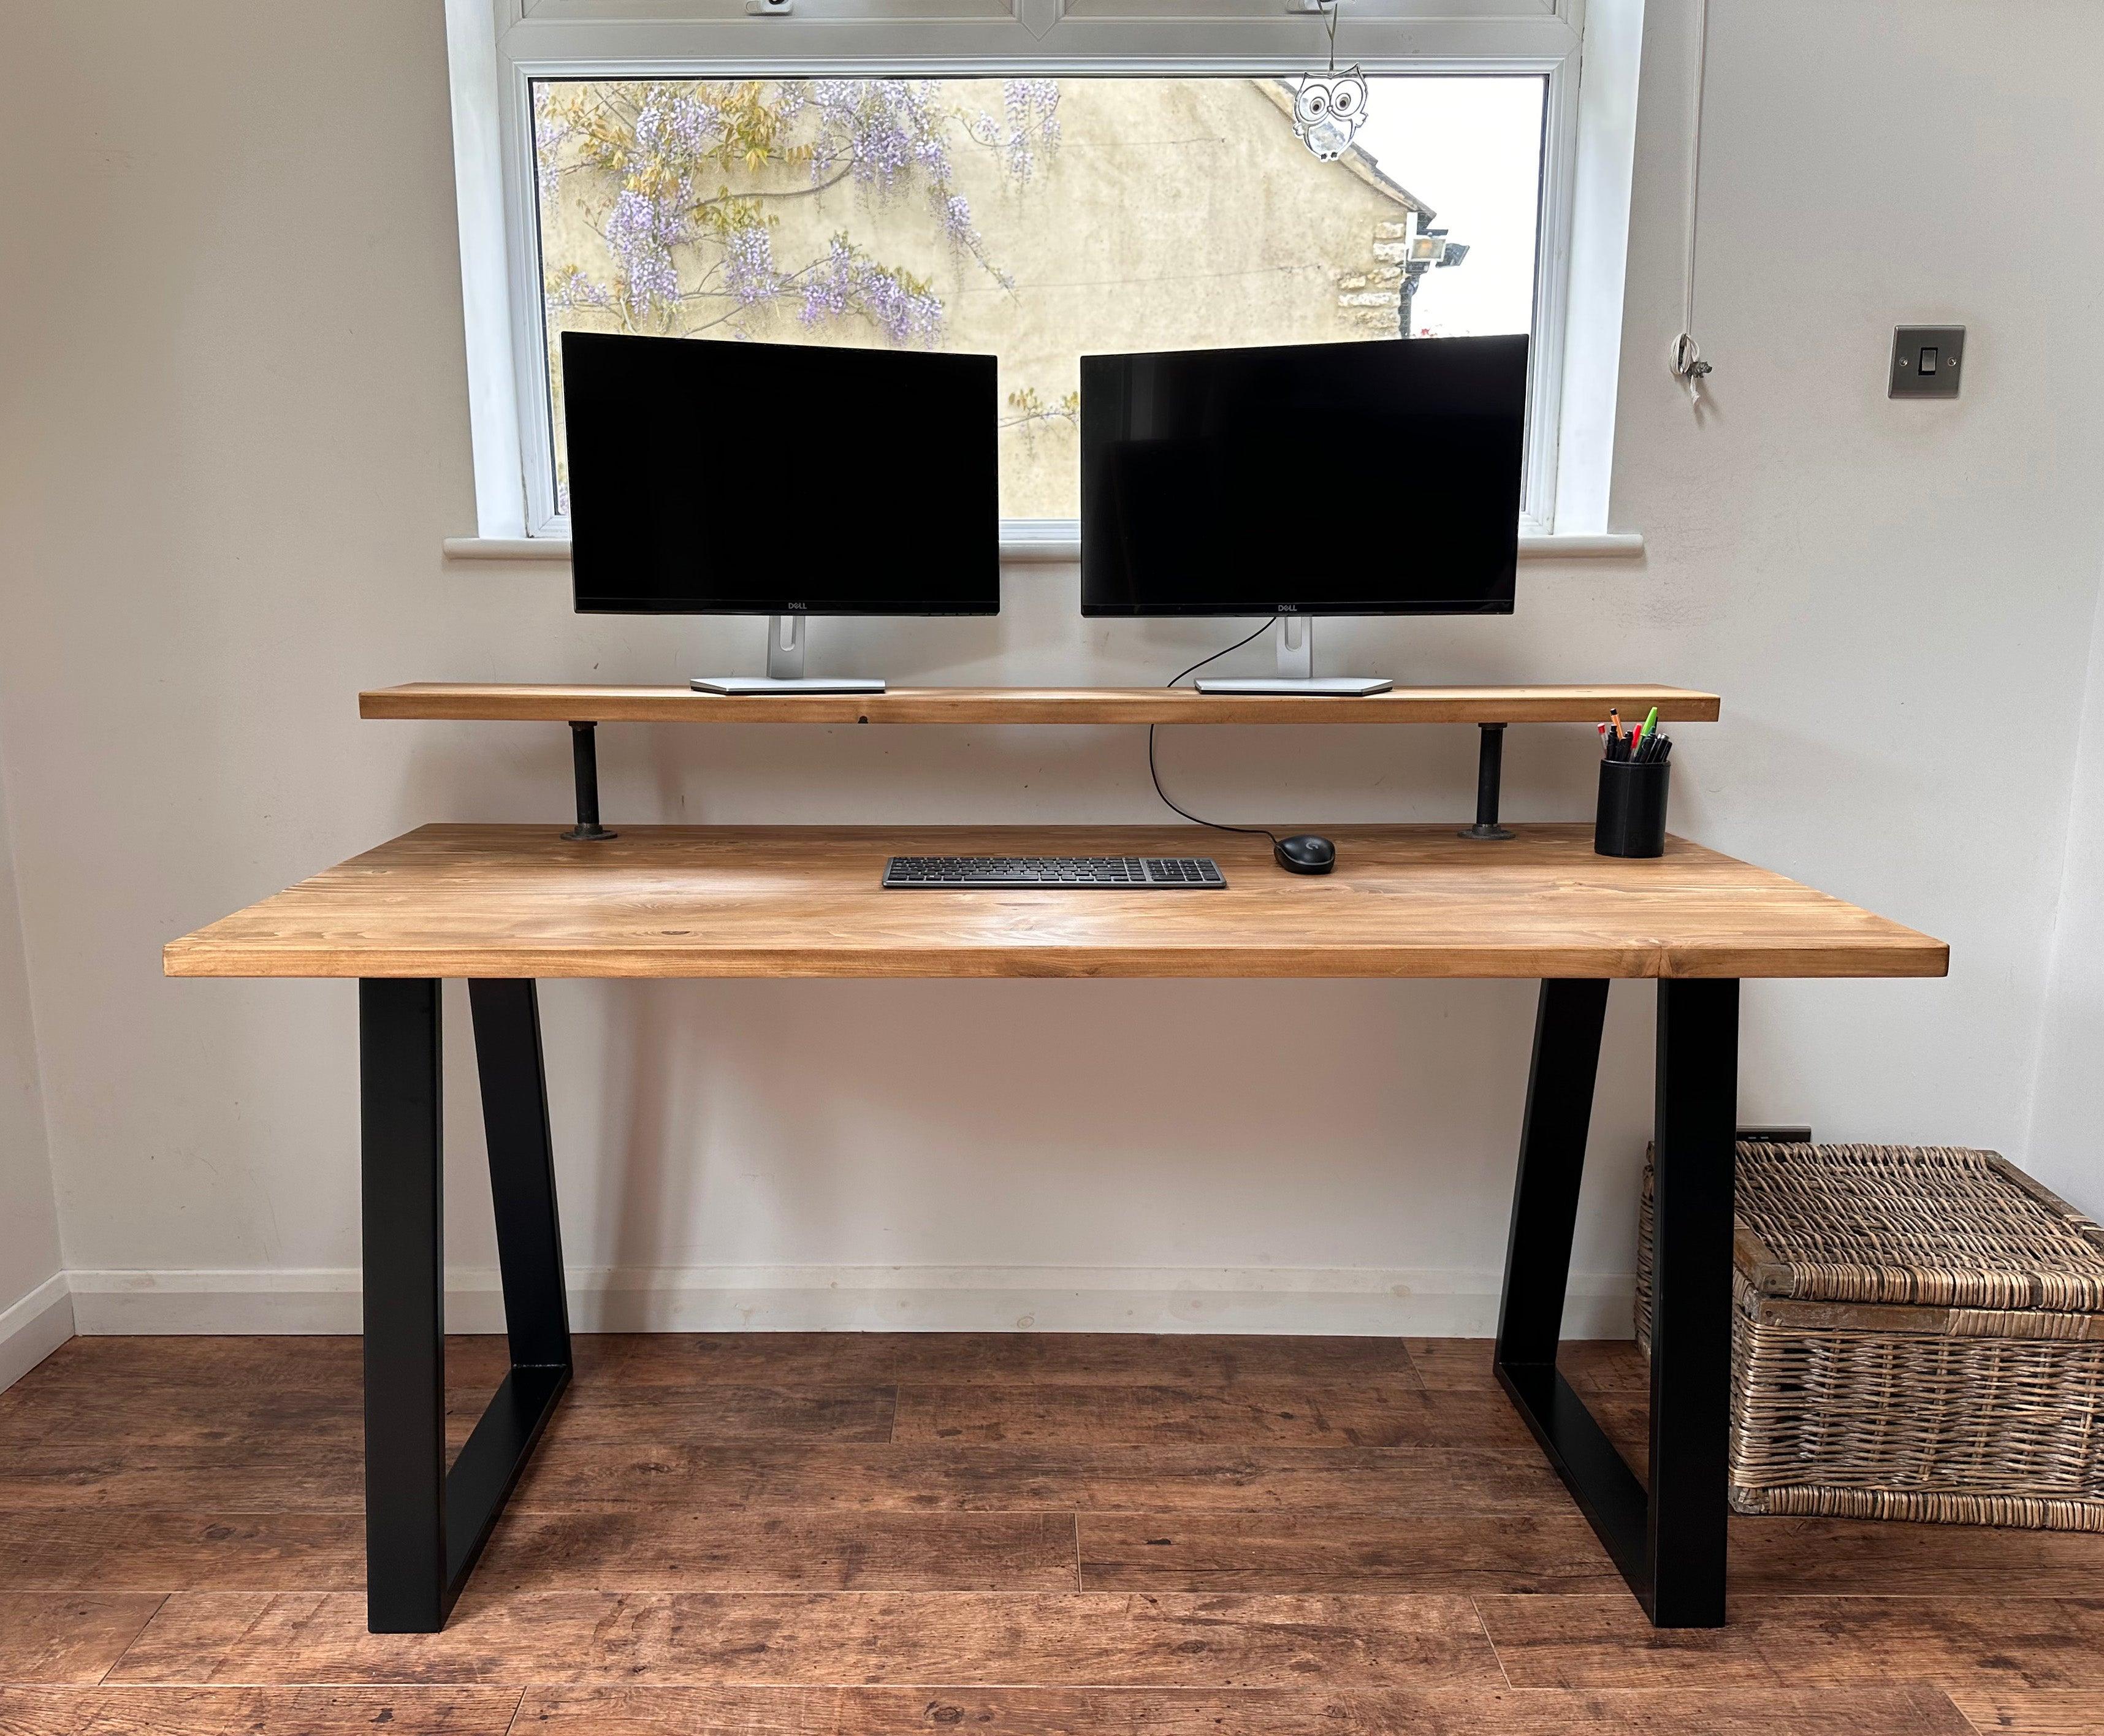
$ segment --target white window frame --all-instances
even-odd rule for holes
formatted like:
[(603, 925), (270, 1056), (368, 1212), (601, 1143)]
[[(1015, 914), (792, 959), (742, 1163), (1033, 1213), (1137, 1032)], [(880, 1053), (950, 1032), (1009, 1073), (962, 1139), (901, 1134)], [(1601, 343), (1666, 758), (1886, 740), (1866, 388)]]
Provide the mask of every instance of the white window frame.
[[(803, 0), (787, 16), (747, 16), (747, 0), (446, 0), (478, 537), (448, 542), (454, 554), (565, 557), (568, 527), (554, 505), (530, 96), (535, 79), (827, 74), (961, 77), (1130, 75), (1279, 76), (1322, 65), (1327, 46), (1321, 20), (1289, 0)], [(1527, 73), (1548, 78), (1522, 550), (1536, 554), (1622, 554), (1641, 549), (1641, 538), (1607, 528), (1643, 0), (1344, 0), (1340, 47), (1370, 74)], [(1072, 520), (1018, 520), (1001, 527), (1005, 558), (1073, 559), (1079, 527)]]

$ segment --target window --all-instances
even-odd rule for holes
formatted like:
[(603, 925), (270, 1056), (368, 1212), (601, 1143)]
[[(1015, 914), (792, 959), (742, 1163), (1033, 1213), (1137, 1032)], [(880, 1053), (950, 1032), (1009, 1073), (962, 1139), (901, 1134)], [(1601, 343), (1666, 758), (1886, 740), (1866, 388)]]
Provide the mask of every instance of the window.
[[(1281, 78), (542, 80), (532, 86), (551, 488), (557, 513), (566, 508), (559, 333), (578, 328), (717, 339), (956, 349), (999, 356), (1002, 516), (1011, 520), (1077, 517), (1078, 359), (1081, 354), (1529, 331), (1533, 311), (1545, 79), (1521, 77), (1374, 78), (1358, 135), (1340, 157), (1322, 162), (1296, 137), (1294, 83)], [(811, 435), (831, 427), (851, 459), (852, 423), (881, 438), (880, 406), (796, 406)], [(764, 406), (713, 407), (703, 425), (753, 432)], [(743, 442), (732, 438), (697, 463), (744, 461)]]
[[(1077, 510), (1077, 358), (1097, 351), (1528, 332), (1535, 342), (1525, 517), (1536, 530), (1605, 528), (1600, 395), (1611, 434), (1628, 175), (1626, 137), (1589, 141), (1578, 111), (1578, 48), (1593, 40), (1573, 0), (1367, 0), (1340, 22), (1338, 63), (1366, 69), (1366, 111), (1342, 154), (1322, 161), (1295, 135), (1295, 85), (1327, 51), (1322, 20), (1243, 0), (1210, 0), (1206, 18), (1170, 20), (1189, 0), (1067, 0), (1049, 17), (1036, 0), (982, 18), (996, 0), (795, 0), (811, 17), (701, 16), (685, 0), (448, 0), (480, 527), (484, 536), (566, 536), (559, 334), (568, 329), (631, 331), (707, 340), (922, 346), (991, 352), (1000, 358), (1002, 508), (1012, 541), (1070, 540)], [(820, 473), (882, 430), (869, 406), (715, 406), (698, 420), (697, 463), (726, 462), (764, 443)], [(1626, 100), (1634, 97), (1634, 0), (1589, 0), (1594, 15), (1620, 19)], [(1567, 344), (1575, 311), (1592, 322), (1585, 343)], [(1605, 206), (1586, 154), (1609, 165)], [(1572, 398), (1571, 359), (1592, 376)]]

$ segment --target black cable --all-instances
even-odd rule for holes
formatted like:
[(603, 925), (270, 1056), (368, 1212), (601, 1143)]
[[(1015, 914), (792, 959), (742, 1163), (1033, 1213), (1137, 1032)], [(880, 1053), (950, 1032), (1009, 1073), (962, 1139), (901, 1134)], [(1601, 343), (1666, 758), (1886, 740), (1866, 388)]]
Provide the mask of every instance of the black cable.
[[(1279, 842), (1278, 835), (1263, 827), (1235, 826), (1206, 820), (1182, 808), (1166, 795), (1160, 780), (1156, 759), (1156, 725), (1149, 724), (1148, 750), (1150, 775), (1157, 795), (1166, 805), (1180, 816), (1201, 826), (1228, 832), (1267, 836), (1275, 845)], [(1189, 675), (1254, 640), (1272, 627), (1273, 621), (1268, 619), (1244, 639), (1206, 657), (1170, 679), (1165, 686), (1172, 688)]]

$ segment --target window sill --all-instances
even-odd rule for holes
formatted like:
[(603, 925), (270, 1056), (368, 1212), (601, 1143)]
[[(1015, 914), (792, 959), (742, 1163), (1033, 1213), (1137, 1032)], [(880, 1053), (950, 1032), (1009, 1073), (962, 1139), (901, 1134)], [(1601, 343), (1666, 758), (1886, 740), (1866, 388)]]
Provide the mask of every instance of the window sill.
[[(1571, 559), (1638, 559), (1644, 554), (1644, 539), (1639, 532), (1612, 532), (1587, 534), (1523, 533), (1519, 539), (1519, 559), (1530, 562)], [(445, 538), (441, 547), (446, 560), (522, 563), (568, 562), (571, 550), (568, 537), (524, 538), (462, 536)], [(1043, 527), (1004, 525), (1000, 551), (1004, 563), (1074, 563), (1080, 557), (1078, 534), (1054, 523)]]

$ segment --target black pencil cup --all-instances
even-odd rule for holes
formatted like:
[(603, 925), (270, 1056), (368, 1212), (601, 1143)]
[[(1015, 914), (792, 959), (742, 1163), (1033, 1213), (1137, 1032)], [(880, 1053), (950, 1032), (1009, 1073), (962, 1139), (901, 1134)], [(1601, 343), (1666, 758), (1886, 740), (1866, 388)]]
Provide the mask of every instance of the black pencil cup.
[(1595, 853), (1616, 857), (1657, 857), (1664, 853), (1670, 762), (1602, 761), (1595, 838)]

